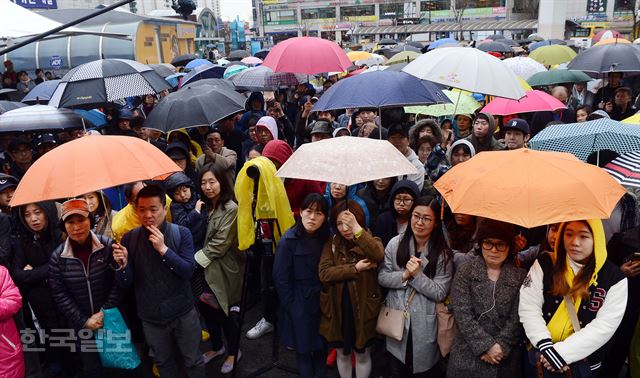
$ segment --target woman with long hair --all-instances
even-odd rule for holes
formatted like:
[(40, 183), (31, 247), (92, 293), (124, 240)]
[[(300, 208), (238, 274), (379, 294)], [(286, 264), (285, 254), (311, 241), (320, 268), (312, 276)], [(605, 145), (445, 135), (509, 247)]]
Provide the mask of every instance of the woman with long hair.
[(430, 197), (419, 197), (412, 205), (410, 215), (410, 224), (405, 231), (392, 239), (386, 247), (384, 262), (377, 277), (380, 285), (389, 289), (386, 300), (388, 307), (400, 310), (407, 308), (407, 315), (405, 319), (403, 337), (401, 341), (387, 337), (387, 350), (392, 355), (391, 368), (393, 377), (429, 376), (435, 374), (440, 356), (437, 335), (436, 304), (444, 300), (448, 293), (453, 273), (452, 257), (447, 245), (440, 218), (440, 203)]
[(613, 335), (621, 321), (624, 314), (627, 300), (627, 280), (618, 267), (607, 259), (606, 240), (601, 220), (582, 220), (563, 223), (557, 234), (554, 254), (543, 254), (534, 262), (520, 290), (519, 315), (528, 339), (534, 348), (529, 351), (528, 362), (529, 368), (539, 374), (542, 367), (548, 371), (565, 373), (570, 370), (575, 374), (586, 376), (597, 374), (607, 349), (606, 345)]
[(342, 378), (352, 377), (351, 354), (355, 350), (355, 369), (357, 378), (369, 377), (372, 365), (369, 346), (376, 340), (376, 321), (381, 304), (381, 293), (376, 277), (376, 269), (384, 255), (384, 248), (381, 241), (364, 228), (365, 222), (365, 213), (357, 202), (350, 200), (335, 204), (331, 212), (331, 224), (337, 233), (325, 243), (320, 261), (319, 274), (323, 287), (320, 297), (322, 316), (320, 323), (320, 332), (331, 347), (337, 348), (337, 366)]
[(113, 218), (117, 212), (112, 210), (110, 200), (100, 192), (90, 192), (82, 196), (88, 204), (90, 212), (90, 216), (94, 225), (92, 231), (99, 235), (104, 235), (110, 238), (113, 238), (111, 227)]

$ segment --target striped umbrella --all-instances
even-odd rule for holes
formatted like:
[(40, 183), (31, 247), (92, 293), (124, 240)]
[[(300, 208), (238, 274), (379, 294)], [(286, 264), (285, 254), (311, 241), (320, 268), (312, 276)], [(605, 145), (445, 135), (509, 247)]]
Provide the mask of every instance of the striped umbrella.
[(623, 155), (615, 159), (606, 165), (605, 165), (604, 169), (616, 179), (622, 186), (640, 187), (640, 151), (635, 151)]
[(286, 72), (273, 72), (273, 70), (265, 66), (260, 66), (258, 67), (246, 69), (236, 74), (230, 79), (236, 88), (249, 91), (259, 91), (272, 90), (280, 88), (286, 88), (298, 85), (307, 81), (306, 75), (295, 74)]
[(529, 143), (532, 149), (573, 153), (578, 158), (585, 161), (591, 153), (606, 149), (614, 151), (619, 154), (640, 150), (640, 127), (623, 123), (606, 118), (580, 123), (551, 125), (536, 135)]

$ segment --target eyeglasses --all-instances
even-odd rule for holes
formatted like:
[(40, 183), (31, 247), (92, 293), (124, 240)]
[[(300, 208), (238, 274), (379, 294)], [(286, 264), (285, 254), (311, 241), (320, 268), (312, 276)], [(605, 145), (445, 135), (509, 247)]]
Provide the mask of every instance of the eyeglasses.
[(400, 198), (396, 197), (395, 199), (394, 197), (394, 203), (397, 204), (403, 204), (411, 205), (414, 201), (414, 199), (410, 198)]
[(412, 214), (413, 219), (417, 222), (421, 222), (424, 224), (428, 224), (432, 222), (433, 220), (433, 219), (427, 216), (420, 216), (419, 214), (415, 213)]
[(508, 243), (502, 241), (498, 242), (493, 242), (489, 240), (483, 240), (481, 245), (483, 249), (487, 250), (491, 250), (495, 247), (497, 251), (502, 252), (506, 251), (508, 249), (509, 245)]

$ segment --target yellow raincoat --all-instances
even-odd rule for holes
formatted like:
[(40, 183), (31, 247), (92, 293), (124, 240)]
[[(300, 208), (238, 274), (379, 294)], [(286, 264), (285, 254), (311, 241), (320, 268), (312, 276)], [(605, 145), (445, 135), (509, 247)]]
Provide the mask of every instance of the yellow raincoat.
[[(113, 238), (115, 240), (119, 243), (123, 236), (128, 232), (135, 228), (140, 226), (141, 224), (134, 208), (131, 204), (127, 204), (124, 208), (117, 212), (115, 216), (113, 217), (111, 226)], [(166, 195), (166, 209), (167, 211), (166, 220), (170, 222), (172, 221), (170, 210), (171, 199)]]

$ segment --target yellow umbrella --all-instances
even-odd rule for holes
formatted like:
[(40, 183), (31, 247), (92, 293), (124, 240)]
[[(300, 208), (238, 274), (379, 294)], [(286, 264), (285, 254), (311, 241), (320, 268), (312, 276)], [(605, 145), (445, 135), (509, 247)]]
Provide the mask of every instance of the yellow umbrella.
[(412, 51), (402, 51), (391, 58), (384, 64), (389, 65), (391, 65), (401, 63), (408, 63), (416, 59), (420, 54), (416, 52)]
[(595, 46), (599, 46), (609, 44), (613, 44), (617, 43), (624, 44), (631, 44), (631, 42), (623, 38), (607, 38), (609, 39), (605, 39), (601, 40), (594, 45)]
[(634, 115), (621, 121), (621, 122), (625, 123), (630, 124), (640, 125), (640, 113), (638, 113)]
[(363, 51), (351, 51), (346, 54), (350, 61), (353, 62), (360, 60), (366, 60), (371, 58), (371, 54), (367, 52)]
[(518, 81), (520, 85), (525, 91), (526, 92), (532, 90), (532, 87), (528, 84), (526, 80), (519, 76), (517, 76)]
[(529, 57), (543, 64), (548, 66), (556, 64), (559, 64), (571, 61), (577, 54), (574, 50), (567, 46), (561, 45), (551, 45), (547, 46), (543, 46), (536, 49), (529, 55)]

